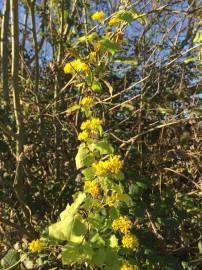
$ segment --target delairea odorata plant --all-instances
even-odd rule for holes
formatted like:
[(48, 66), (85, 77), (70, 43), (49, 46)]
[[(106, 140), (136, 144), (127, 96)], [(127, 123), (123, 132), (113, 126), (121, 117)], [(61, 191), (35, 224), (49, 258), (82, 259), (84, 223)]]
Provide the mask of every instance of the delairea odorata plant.
[[(86, 265), (89, 269), (124, 270), (135, 270), (139, 269), (137, 260), (135, 255), (139, 246), (139, 242), (134, 232), (134, 228), (133, 217), (123, 214), (122, 205), (126, 204), (129, 210), (132, 202), (130, 197), (126, 192), (123, 185), (124, 177), (123, 171), (124, 167), (123, 160), (120, 155), (116, 153), (113, 147), (109, 142), (107, 132), (104, 131), (104, 119), (101, 118), (97, 109), (97, 104), (101, 103), (99, 99), (99, 94), (102, 90), (103, 84), (108, 87), (110, 92), (111, 86), (105, 79), (104, 75), (110, 63), (115, 60), (115, 55), (120, 55), (124, 53), (122, 48), (124, 32), (125, 27), (135, 19), (140, 18), (143, 22), (144, 14), (138, 15), (133, 8), (129, 9), (122, 6), (118, 12), (114, 14), (109, 18), (105, 20), (105, 13), (102, 11), (98, 11), (92, 15), (92, 20), (99, 22), (94, 28), (103, 27), (103, 35), (99, 36), (98, 31), (91, 31), (87, 33), (76, 42), (69, 52), (71, 59), (64, 67), (64, 72), (72, 77), (70, 82), (79, 90), (82, 98), (79, 102), (67, 110), (67, 112), (73, 112), (79, 110), (84, 113), (86, 119), (81, 123), (78, 138), (80, 142), (75, 160), (77, 169), (81, 172), (83, 185), (81, 191), (74, 194), (74, 200), (60, 215), (58, 222), (49, 226), (48, 237), (44, 237), (40, 239), (34, 240), (29, 245), (30, 251), (35, 252), (40, 252), (44, 250), (57, 250), (57, 259), (59, 252), (59, 257), (64, 265)], [(104, 27), (107, 21), (107, 28)]]

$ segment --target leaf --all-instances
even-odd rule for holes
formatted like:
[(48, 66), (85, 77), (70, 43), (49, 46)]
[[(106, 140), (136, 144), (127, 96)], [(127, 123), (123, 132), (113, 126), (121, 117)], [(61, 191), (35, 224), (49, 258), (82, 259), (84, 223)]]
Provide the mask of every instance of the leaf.
[(95, 168), (91, 167), (87, 168), (83, 170), (82, 171), (83, 175), (84, 173), (85, 179), (86, 180), (90, 180), (94, 178), (96, 173), (96, 172)]
[(89, 151), (85, 144), (83, 143), (81, 144), (80, 145), (78, 151), (78, 152), (75, 158), (76, 164), (76, 168), (79, 169), (85, 166), (88, 158), (89, 156)]
[(118, 43), (113, 42), (108, 39), (104, 38), (103, 37), (100, 41), (100, 42), (102, 49), (105, 49), (103, 50), (108, 51), (113, 55), (117, 52), (121, 50), (120, 49)]
[(90, 240), (90, 242), (95, 244), (95, 243), (99, 245), (99, 246), (102, 245), (104, 246), (105, 245), (105, 241), (104, 240), (100, 235), (100, 234), (96, 232), (92, 237)]
[(111, 144), (107, 141), (103, 140), (104, 141), (98, 141), (100, 142), (90, 144), (89, 147), (89, 148), (91, 151), (98, 150), (102, 156), (103, 155), (108, 154), (108, 155), (113, 154), (114, 150)]
[(91, 86), (91, 89), (96, 92), (100, 92), (102, 89), (102, 85), (99, 83), (101, 82), (99, 82), (95, 80), (94, 80)]
[(106, 255), (106, 253), (104, 248), (100, 248), (100, 249), (96, 251), (92, 258), (93, 263), (97, 266), (100, 267), (102, 267), (105, 261)]
[(111, 270), (119, 270), (120, 268), (120, 261), (119, 263), (117, 252), (115, 251), (111, 248), (107, 248), (106, 251), (106, 258), (105, 262), (106, 266), (106, 269)]
[(189, 57), (184, 60), (184, 63), (187, 64), (191, 62), (197, 61), (198, 60), (198, 56), (192, 56), (194, 57)]
[(119, 200), (124, 202), (129, 206), (131, 206), (132, 202), (132, 201), (131, 197), (127, 194), (120, 194), (118, 197)]
[(80, 105), (77, 104), (67, 109), (64, 113), (70, 113), (80, 109)]
[(73, 230), (72, 230), (75, 235), (77, 236), (84, 235), (86, 232), (86, 225), (85, 227), (84, 223), (82, 223), (78, 217), (75, 219), (75, 220), (73, 228)]
[(129, 23), (127, 24), (131, 24), (134, 20), (138, 20), (141, 24), (146, 24), (147, 22), (147, 20), (145, 16), (146, 16), (146, 13), (139, 14), (137, 10), (133, 7), (129, 10), (125, 11), (120, 11), (114, 15), (114, 17), (119, 19), (120, 20)]
[(82, 263), (91, 259), (93, 252), (92, 248), (88, 245), (87, 244), (81, 245), (76, 244), (72, 243), (68, 243), (64, 248), (61, 254), (62, 256), (62, 262), (64, 265), (68, 265), (78, 263), (82, 264)]
[(133, 20), (133, 15), (129, 12), (131, 11), (120, 11), (116, 16), (117, 18), (130, 24)]
[(136, 7), (132, 7), (130, 10), (130, 12), (132, 15), (134, 20), (138, 20), (141, 24), (147, 24), (148, 20), (147, 22), (146, 14), (147, 15), (146, 13), (139, 14), (135, 8)]
[(1, 265), (3, 268), (4, 269), (8, 268), (12, 269), (12, 266), (16, 266), (16, 262), (17, 264), (20, 260), (20, 256), (19, 252), (15, 251), (17, 250), (12, 249), (11, 248), (1, 260)]
[(118, 246), (118, 240), (116, 236), (117, 235), (112, 234), (114, 235), (111, 235), (110, 240), (110, 247), (113, 248), (117, 248)]
[(61, 240), (70, 240), (76, 242), (80, 242), (82, 241), (82, 237), (79, 238), (75, 236), (73, 232), (74, 224), (76, 220), (76, 214), (80, 205), (82, 204), (86, 197), (85, 193), (79, 193), (78, 197), (77, 198), (73, 204), (71, 206), (67, 205), (66, 209), (60, 214), (60, 221), (57, 222), (49, 226), (49, 236), (56, 239)]
[(197, 43), (201, 43), (202, 41), (202, 29), (200, 30), (198, 30), (198, 31), (193, 41), (193, 42)]

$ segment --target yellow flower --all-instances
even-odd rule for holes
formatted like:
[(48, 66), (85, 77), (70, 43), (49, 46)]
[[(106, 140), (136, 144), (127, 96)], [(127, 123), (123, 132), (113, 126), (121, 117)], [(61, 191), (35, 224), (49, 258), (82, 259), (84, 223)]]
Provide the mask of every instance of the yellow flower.
[(85, 130), (87, 129), (92, 131), (96, 131), (100, 128), (102, 124), (102, 120), (101, 120), (98, 118), (93, 118), (91, 119), (86, 121), (81, 124), (81, 130)]
[(81, 140), (85, 141), (89, 138), (89, 134), (85, 129), (83, 132), (79, 133), (78, 138), (78, 140), (83, 141)]
[(93, 166), (96, 170), (98, 175), (106, 174), (108, 173), (112, 173), (117, 174), (119, 172), (123, 165), (123, 161), (120, 160), (120, 156), (116, 155), (115, 156), (111, 156), (109, 160), (103, 161), (99, 161), (96, 165), (94, 162)]
[(100, 21), (104, 19), (105, 15), (106, 14), (102, 11), (98, 11), (96, 12), (91, 16), (92, 20), (95, 20)]
[(89, 53), (89, 59), (90, 61), (94, 61), (96, 58), (96, 53), (97, 55), (96, 51), (93, 51)]
[(121, 270), (139, 270), (139, 267), (136, 265), (132, 265), (127, 262), (124, 262), (122, 265)]
[(97, 42), (94, 46), (95, 51), (99, 51), (101, 47), (101, 43), (99, 42)]
[(68, 63), (64, 66), (64, 73), (66, 74), (70, 74), (74, 73), (74, 70), (72, 64), (70, 63), (72, 62)]
[(124, 235), (122, 239), (122, 243), (123, 247), (127, 248), (134, 249), (139, 247), (139, 242), (136, 236), (130, 233), (129, 233), (125, 235)]
[(113, 26), (118, 24), (118, 23), (122, 21), (117, 17), (116, 16), (112, 16), (111, 19), (110, 19), (108, 24), (110, 25), (108, 26)]
[(111, 173), (115, 173), (115, 174), (119, 172), (123, 165), (123, 161), (120, 160), (120, 156), (116, 155), (112, 157), (111, 156), (109, 161), (110, 163), (110, 169)]
[(89, 66), (85, 63), (78, 59), (76, 60), (75, 60), (73, 64), (76, 71), (84, 71), (85, 72), (89, 70)]
[(120, 230), (120, 232), (124, 234), (128, 234), (130, 230), (132, 227), (132, 223), (130, 219), (126, 216), (125, 216), (114, 220), (112, 224), (112, 227), (114, 231), (116, 231)]
[(80, 101), (80, 105), (85, 106), (91, 105), (93, 101), (93, 98), (91, 97), (85, 97)]
[(64, 73), (69, 74), (75, 74), (73, 73), (78, 72), (80, 71), (85, 72), (89, 70), (89, 66), (85, 63), (83, 62), (79, 59), (72, 61), (66, 64), (64, 68)]
[(89, 181), (85, 182), (84, 189), (85, 190), (89, 192), (92, 196), (93, 197), (97, 197), (100, 193), (100, 189), (99, 185), (98, 185), (96, 180), (92, 180), (94, 181)]
[(40, 252), (42, 249), (43, 248), (43, 244), (41, 240), (39, 239), (35, 239), (37, 240), (33, 240), (29, 245), (29, 250), (32, 252)]

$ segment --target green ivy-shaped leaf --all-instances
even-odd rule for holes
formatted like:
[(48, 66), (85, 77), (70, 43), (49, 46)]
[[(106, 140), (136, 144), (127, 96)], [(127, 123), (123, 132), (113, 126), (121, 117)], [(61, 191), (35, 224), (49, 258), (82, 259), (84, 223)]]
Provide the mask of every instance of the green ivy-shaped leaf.
[(66, 209), (60, 214), (60, 221), (57, 222), (49, 226), (49, 236), (56, 239), (61, 240), (70, 240), (70, 239), (75, 242), (81, 242), (82, 238), (83, 237), (75, 237), (78, 236), (73, 234), (75, 221), (76, 221), (77, 217), (76, 215), (80, 205), (82, 204), (86, 197), (85, 193), (79, 193), (79, 194), (76, 200), (75, 201), (71, 206), (67, 205)]

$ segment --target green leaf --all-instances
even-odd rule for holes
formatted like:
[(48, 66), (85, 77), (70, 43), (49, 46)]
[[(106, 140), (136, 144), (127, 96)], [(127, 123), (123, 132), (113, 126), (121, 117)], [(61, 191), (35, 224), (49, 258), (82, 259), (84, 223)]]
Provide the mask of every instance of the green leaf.
[(107, 248), (106, 251), (106, 258), (105, 263), (106, 265), (106, 269), (111, 270), (119, 270), (121, 266), (120, 265), (120, 261), (119, 263), (117, 252), (115, 251), (111, 248)]
[(11, 269), (16, 266), (16, 265), (20, 260), (20, 256), (19, 252), (15, 251), (17, 250), (12, 249), (11, 248), (1, 260), (1, 265), (3, 268), (4, 269), (10, 268)]
[(92, 151), (97, 150), (100, 152), (101, 155), (109, 154), (107, 155), (113, 154), (114, 150), (112, 146), (108, 141), (104, 140), (100, 141), (96, 143), (93, 143), (89, 145), (89, 149)]
[(75, 221), (73, 226), (73, 230), (72, 230), (75, 235), (77, 236), (84, 235), (86, 232), (86, 225), (85, 227), (84, 223), (82, 223), (78, 217), (75, 219)]
[(193, 41), (193, 42), (197, 43), (201, 43), (202, 41), (202, 29), (200, 30), (198, 30), (198, 31)]
[(113, 55), (117, 52), (121, 50), (120, 49), (118, 43), (113, 42), (108, 39), (104, 38), (103, 37), (100, 41), (100, 42), (102, 49), (105, 49), (103, 50), (108, 51)]
[(81, 106), (77, 104), (74, 105), (66, 110), (64, 113), (70, 113), (74, 111), (79, 110)]
[(79, 169), (85, 166), (87, 167), (91, 165), (93, 163), (94, 157), (92, 154), (90, 154), (88, 149), (85, 144), (86, 143), (81, 143), (79, 147), (78, 152), (75, 158), (76, 164), (76, 168)]
[(92, 258), (93, 264), (94, 264), (99, 267), (102, 267), (105, 261), (106, 256), (106, 252), (104, 248), (100, 248), (100, 249), (96, 251)]
[(146, 14), (147, 15), (146, 13), (139, 14), (135, 8), (136, 7), (132, 7), (130, 10), (131, 15), (132, 13), (133, 19), (133, 20), (137, 20), (142, 24), (147, 24), (148, 20), (147, 22)]
[(85, 193), (79, 193), (78, 197), (77, 198), (73, 204), (71, 206), (67, 205), (66, 209), (60, 214), (60, 221), (57, 222), (49, 226), (49, 236), (56, 239), (61, 240), (70, 240), (70, 239), (75, 242), (80, 242), (82, 241), (82, 237), (79, 238), (74, 235), (73, 231), (74, 225), (76, 218), (76, 214), (80, 205), (82, 204), (86, 197)]
[(99, 82), (95, 80), (94, 80), (91, 86), (91, 89), (96, 92), (100, 92), (102, 89), (102, 85), (99, 83), (101, 82)]
[(133, 20), (133, 15), (128, 11), (120, 11), (116, 16), (117, 18), (130, 24)]
[(90, 180), (94, 178), (96, 174), (96, 172), (95, 168), (91, 167), (87, 168), (83, 170), (82, 171), (83, 175), (84, 173), (85, 179), (86, 180)]
[(132, 201), (131, 197), (127, 194), (120, 194), (118, 197), (120, 201), (124, 201), (128, 206), (131, 206), (132, 202)]
[(113, 248), (117, 248), (118, 246), (118, 240), (116, 236), (117, 235), (112, 234), (114, 235), (111, 235), (110, 240), (110, 247)]
[(102, 245), (104, 246), (105, 245), (105, 241), (104, 240), (100, 235), (100, 234), (96, 232), (92, 237), (91, 236), (90, 242), (95, 244), (95, 243), (99, 245), (99, 246)]
[(88, 244), (80, 245), (72, 243), (67, 243), (69, 244), (65, 246), (61, 254), (62, 256), (62, 262), (64, 265), (68, 265), (77, 263), (81, 264), (86, 261), (91, 260), (92, 255), (93, 253), (92, 249)]
[(198, 56), (192, 56), (194, 57), (189, 57), (184, 60), (184, 63), (187, 64), (191, 62), (194, 62), (198, 60)]

